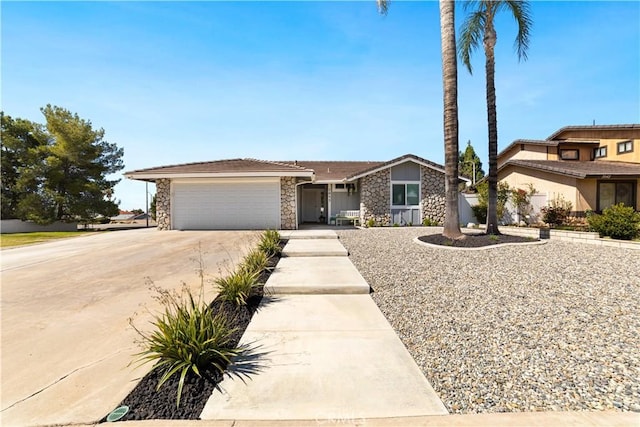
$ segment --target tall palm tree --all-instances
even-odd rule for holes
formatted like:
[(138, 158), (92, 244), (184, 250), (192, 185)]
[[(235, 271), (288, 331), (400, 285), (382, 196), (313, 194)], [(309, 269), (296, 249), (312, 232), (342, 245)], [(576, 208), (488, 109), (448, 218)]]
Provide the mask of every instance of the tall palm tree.
[(479, 47), (481, 40), (484, 48), (486, 76), (486, 91), (488, 126), (488, 151), (489, 157), (488, 192), (487, 234), (499, 234), (498, 227), (497, 204), (497, 154), (498, 140), (495, 83), (495, 63), (494, 50), (497, 40), (497, 35), (494, 23), (494, 19), (497, 13), (504, 10), (511, 12), (518, 26), (518, 32), (514, 44), (519, 60), (526, 60), (529, 41), (529, 36), (532, 25), (529, 3), (525, 0), (470, 0), (465, 5), (465, 10), (471, 10), (461, 29), (458, 50), (461, 60), (472, 75), (471, 56), (472, 52)]
[[(458, 117), (457, 92), (457, 64), (455, 30), (455, 0), (440, 0), (441, 48), (442, 52), (444, 101), (444, 121), (445, 177), (445, 218), (443, 236), (453, 239), (459, 239), (465, 237), (460, 231), (458, 205)], [(377, 0), (378, 8), (381, 14), (386, 15), (389, 4), (389, 0)]]

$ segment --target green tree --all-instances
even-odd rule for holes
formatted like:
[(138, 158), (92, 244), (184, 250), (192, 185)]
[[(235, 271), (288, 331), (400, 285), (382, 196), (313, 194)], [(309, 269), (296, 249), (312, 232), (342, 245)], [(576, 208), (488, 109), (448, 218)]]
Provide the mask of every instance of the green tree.
[(1, 199), (1, 217), (4, 219), (19, 218), (20, 203), (25, 196), (36, 192), (42, 175), (43, 152), (41, 146), (46, 139), (42, 126), (27, 120), (12, 117), (0, 112), (1, 134), (0, 144), (1, 148), (1, 183), (2, 188)]
[[(19, 218), (44, 224), (58, 220), (67, 221), (88, 221), (100, 215), (108, 217), (117, 214), (118, 210), (117, 204), (109, 197), (113, 194), (113, 188), (120, 180), (110, 180), (106, 177), (123, 169), (122, 157), (123, 149), (104, 141), (104, 129), (94, 130), (91, 123), (60, 107), (48, 105), (41, 110), (46, 120), (46, 126), (34, 125), (32, 130), (33, 140), (29, 140), (28, 156), (11, 156), (3, 167), (3, 190), (5, 166), (17, 174), (18, 178), (7, 185), (7, 194), (11, 191), (21, 193), (17, 198), (17, 203), (6, 210)], [(20, 118), (13, 122), (18, 123)]]
[[(460, 229), (458, 205), (458, 115), (457, 92), (457, 64), (455, 26), (455, 2), (451, 0), (439, 0), (440, 10), (441, 46), (443, 81), (443, 97), (444, 113), (443, 117), (445, 164), (445, 216), (443, 236), (453, 239), (459, 239), (464, 237)], [(381, 14), (387, 14), (389, 4), (389, 0), (377, 0), (378, 8)]]
[(472, 74), (471, 57), (472, 52), (479, 47), (481, 42), (484, 48), (485, 58), (487, 111), (488, 123), (488, 152), (489, 158), (488, 191), (487, 233), (498, 234), (497, 193), (497, 150), (498, 144), (497, 115), (495, 84), (495, 61), (494, 50), (497, 40), (497, 34), (494, 24), (494, 20), (497, 13), (504, 10), (509, 11), (515, 19), (518, 26), (518, 33), (514, 44), (516, 49), (519, 60), (526, 60), (529, 41), (529, 36), (532, 23), (528, 1), (508, 0), (484, 0), (478, 1), (470, 0), (465, 5), (465, 10), (471, 10), (462, 27), (459, 48), (459, 54), (468, 71)]
[(156, 198), (157, 194), (158, 193), (154, 194), (152, 199), (151, 204), (149, 208), (149, 213), (151, 217), (155, 222), (156, 218)]
[[(465, 151), (459, 153), (460, 169), (460, 175), (470, 179), (474, 185), (485, 176), (484, 170), (482, 168), (482, 163), (480, 159), (477, 155), (470, 141), (468, 141)], [(474, 177), (474, 169), (475, 171), (475, 180)]]

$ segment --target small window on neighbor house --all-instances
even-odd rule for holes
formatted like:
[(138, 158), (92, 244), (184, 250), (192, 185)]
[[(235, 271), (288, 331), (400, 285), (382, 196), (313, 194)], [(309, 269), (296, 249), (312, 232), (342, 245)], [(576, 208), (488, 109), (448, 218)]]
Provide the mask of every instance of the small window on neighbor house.
[(333, 190), (336, 192), (342, 192), (346, 191), (346, 184), (342, 183), (335, 183), (334, 186)]
[(579, 150), (577, 149), (561, 149), (560, 152), (560, 158), (563, 160), (579, 160)]
[(619, 154), (628, 153), (633, 151), (633, 141), (629, 140), (630, 141), (625, 141), (617, 143), (617, 153)]
[(607, 155), (607, 148), (606, 146), (602, 146), (594, 149), (594, 158), (599, 158), (606, 157)]

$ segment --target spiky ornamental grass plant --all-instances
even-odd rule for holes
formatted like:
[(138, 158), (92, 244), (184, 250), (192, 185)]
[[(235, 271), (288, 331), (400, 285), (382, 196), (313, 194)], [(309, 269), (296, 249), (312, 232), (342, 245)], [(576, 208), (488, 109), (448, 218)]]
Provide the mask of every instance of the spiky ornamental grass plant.
[(229, 346), (231, 336), (235, 331), (221, 314), (214, 315), (201, 298), (195, 299), (190, 289), (185, 285), (180, 293), (154, 287), (159, 294), (158, 298), (164, 306), (164, 312), (154, 316), (152, 323), (154, 329), (151, 333), (142, 332), (130, 321), (132, 326), (140, 336), (145, 350), (137, 354), (139, 362), (158, 361), (152, 369), (165, 369), (157, 386), (158, 390), (173, 374), (180, 373), (178, 386), (176, 404), (178, 408), (186, 376), (190, 371), (201, 377), (208, 369), (222, 373), (235, 355), (239, 354), (242, 349)]
[(281, 237), (277, 230), (265, 230), (258, 245), (258, 249), (262, 251), (269, 257), (275, 256), (281, 253), (280, 243)]
[(266, 253), (260, 250), (256, 249), (252, 249), (245, 257), (240, 267), (241, 270), (248, 272), (255, 273), (259, 276), (267, 267), (269, 258)]
[(242, 306), (247, 304), (247, 300), (251, 294), (252, 289), (258, 285), (257, 280), (260, 272), (251, 271), (247, 271), (242, 268), (239, 268), (227, 276), (218, 278), (213, 282), (217, 285), (219, 292), (219, 297), (225, 301), (231, 302), (238, 306)]

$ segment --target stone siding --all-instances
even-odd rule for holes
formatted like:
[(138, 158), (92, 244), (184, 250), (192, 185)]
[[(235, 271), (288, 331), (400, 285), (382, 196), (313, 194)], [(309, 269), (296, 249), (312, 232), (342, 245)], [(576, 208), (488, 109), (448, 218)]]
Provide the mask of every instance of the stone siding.
[(390, 169), (384, 169), (360, 179), (360, 220), (362, 225), (367, 225), (368, 220), (373, 219), (376, 225), (383, 226), (390, 225)]
[(170, 192), (171, 187), (169, 179), (160, 179), (156, 181), (156, 218), (158, 230), (171, 230), (171, 211)]
[(421, 202), (422, 219), (428, 218), (442, 225), (445, 219), (445, 208), (446, 204), (445, 195), (445, 174), (434, 170), (421, 165)]
[(293, 177), (280, 177), (280, 198), (281, 220), (281, 230), (293, 230), (297, 228), (296, 219), (296, 179)]

